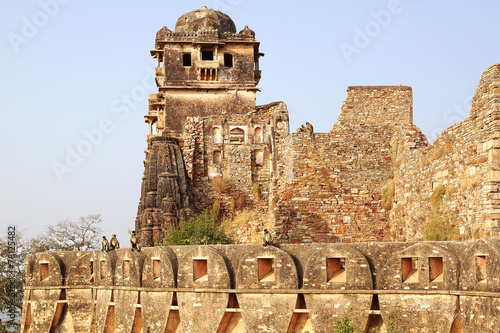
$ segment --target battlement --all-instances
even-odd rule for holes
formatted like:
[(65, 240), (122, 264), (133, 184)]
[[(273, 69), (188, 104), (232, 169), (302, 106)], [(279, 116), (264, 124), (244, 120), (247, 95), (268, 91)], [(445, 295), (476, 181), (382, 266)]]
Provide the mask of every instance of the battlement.
[(482, 239), (474, 242), (366, 243), (348, 244), (311, 244), (270, 246), (252, 245), (223, 245), (145, 248), (140, 252), (122, 249), (106, 253), (100, 251), (41, 253), (29, 256), (26, 262), (26, 288), (23, 311), (22, 331), (47, 332), (52, 328), (69, 332), (126, 330), (133, 332), (179, 332), (276, 332), (331, 331), (336, 321), (349, 311), (354, 324), (369, 328), (378, 327), (388, 322), (389, 311), (395, 314), (395, 323), (405, 330), (441, 332), (489, 332), (500, 324), (500, 281), (496, 278), (500, 272), (500, 239)]

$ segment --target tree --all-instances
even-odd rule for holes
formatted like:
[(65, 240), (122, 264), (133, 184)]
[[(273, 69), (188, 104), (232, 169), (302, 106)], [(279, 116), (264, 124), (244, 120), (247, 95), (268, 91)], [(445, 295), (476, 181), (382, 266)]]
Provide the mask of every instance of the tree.
[(47, 227), (47, 231), (43, 240), (37, 240), (39, 243), (47, 246), (47, 251), (85, 251), (98, 249), (100, 244), (100, 236), (104, 231), (99, 227), (102, 222), (100, 214), (95, 215), (89, 215), (85, 217), (80, 217), (78, 221), (74, 222), (68, 219), (57, 223), (56, 225)]
[(7, 313), (17, 308), (16, 321), (0, 321), (0, 332), (5, 332), (11, 330), (19, 330), (20, 326), (20, 312), (22, 305), (24, 293), (25, 275), (25, 261), (28, 254), (51, 251), (72, 251), (93, 250), (99, 248), (100, 236), (103, 232), (100, 226), (102, 222), (100, 215), (89, 215), (85, 217), (80, 217), (78, 221), (65, 220), (53, 225), (47, 227), (46, 233), (30, 239), (26, 239), (22, 233), (17, 230), (10, 235), (0, 239), (0, 313)]
[(235, 239), (226, 230), (225, 226), (218, 224), (213, 214), (206, 210), (204, 213), (192, 216), (188, 221), (181, 219), (178, 228), (170, 230), (165, 239), (162, 245), (186, 245), (209, 244), (233, 244)]

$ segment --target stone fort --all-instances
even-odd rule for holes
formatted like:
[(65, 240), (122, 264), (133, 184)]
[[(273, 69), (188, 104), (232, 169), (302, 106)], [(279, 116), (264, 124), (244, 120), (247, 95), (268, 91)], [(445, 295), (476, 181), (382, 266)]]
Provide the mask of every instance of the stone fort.
[[(28, 256), (26, 263), (26, 285), (22, 315), (22, 332), (329, 332), (345, 313), (368, 332), (372, 328), (385, 329), (393, 312), (395, 323), (410, 332), (498, 332), (500, 325), (499, 235), (500, 205), (500, 64), (491, 65), (481, 76), (468, 117), (441, 133), (432, 145), (413, 123), (412, 88), (405, 86), (350, 86), (338, 120), (328, 133), (315, 133), (310, 123), (290, 132), (287, 105), (280, 101), (257, 107), (255, 97), (261, 76), (259, 43), (248, 26), (238, 32), (230, 16), (204, 7), (180, 16), (173, 32), (165, 26), (157, 32), (152, 56), (157, 60), (156, 75), (157, 93), (150, 95), (148, 113), (144, 118), (150, 129), (140, 199), (135, 226), (142, 250), (121, 249), (105, 253), (100, 251), (41, 253)], [(239, 245), (155, 246), (181, 219), (214, 208), (236, 233)], [(431, 226), (445, 225), (453, 242), (423, 242)], [(258, 245), (264, 226), (273, 231), (275, 246)], [(258, 218), (242, 220), (239, 216), (250, 213)]]

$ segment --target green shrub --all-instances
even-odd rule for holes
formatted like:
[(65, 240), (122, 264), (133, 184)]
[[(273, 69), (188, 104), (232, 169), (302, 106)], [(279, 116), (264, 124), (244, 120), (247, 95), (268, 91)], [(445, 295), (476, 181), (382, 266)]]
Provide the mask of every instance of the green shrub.
[(425, 233), (425, 241), (449, 241), (453, 239), (456, 234), (456, 228), (451, 222), (449, 218), (443, 214), (439, 212), (432, 212), (429, 220), (426, 226)]
[(386, 329), (387, 333), (403, 333), (403, 331), (401, 327), (396, 327), (394, 320), (395, 316), (393, 311), (390, 311), (388, 314), (388, 320), (387, 327)]
[(231, 234), (226, 229), (224, 225), (219, 225), (212, 213), (205, 211), (204, 213), (192, 216), (188, 221), (181, 219), (177, 228), (171, 230), (166, 236), (162, 245), (187, 245), (210, 244), (234, 244), (234, 240)]
[(351, 321), (349, 317), (349, 312), (347, 312), (341, 319), (340, 321), (336, 321), (335, 326), (335, 327), (332, 333), (360, 333), (364, 332), (364, 329), (358, 326), (354, 326)]

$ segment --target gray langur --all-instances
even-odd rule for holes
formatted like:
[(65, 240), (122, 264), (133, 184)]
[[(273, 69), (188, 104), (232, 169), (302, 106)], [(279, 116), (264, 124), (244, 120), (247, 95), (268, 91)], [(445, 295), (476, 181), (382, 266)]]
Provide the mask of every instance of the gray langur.
[(119, 243), (116, 237), (116, 234), (113, 234), (110, 240), (110, 250), (112, 250), (119, 249)]
[(262, 240), (263, 246), (272, 245), (273, 241), (273, 238), (271, 234), (266, 227), (265, 229), (264, 227), (264, 234), (262, 238)]
[(109, 250), (109, 243), (107, 239), (106, 240), (106, 236), (103, 236), (102, 239), (101, 244), (103, 253), (104, 252), (110, 251)]
[(131, 250), (133, 251), (135, 250), (140, 251), (140, 247), (139, 247), (136, 235), (134, 229), (131, 233), (130, 242)]

